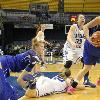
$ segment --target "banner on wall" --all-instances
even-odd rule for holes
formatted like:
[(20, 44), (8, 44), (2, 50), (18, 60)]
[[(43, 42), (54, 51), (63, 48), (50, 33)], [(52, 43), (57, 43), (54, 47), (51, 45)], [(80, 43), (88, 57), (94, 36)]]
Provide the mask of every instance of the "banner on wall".
[(46, 29), (53, 29), (53, 24), (46, 24)]
[[(33, 28), (33, 25), (29, 24), (31, 25), (16, 25), (18, 24), (14, 25), (14, 28)], [(46, 25), (46, 29), (53, 29), (53, 24), (44, 24)], [(34, 24), (35, 27), (37, 24)]]

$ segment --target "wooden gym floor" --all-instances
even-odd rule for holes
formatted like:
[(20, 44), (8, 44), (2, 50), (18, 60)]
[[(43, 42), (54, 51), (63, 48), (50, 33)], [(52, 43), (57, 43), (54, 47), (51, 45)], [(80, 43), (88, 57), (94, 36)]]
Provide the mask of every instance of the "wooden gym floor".
[[(68, 95), (67, 93), (56, 94), (48, 96), (41, 97), (37, 98), (28, 98), (24, 96), (19, 99), (20, 100), (100, 100), (100, 86), (95, 87), (97, 88), (89, 88), (89, 87), (84, 90), (79, 90), (74, 92), (76, 93), (72, 95)], [(100, 64), (97, 64), (95, 67), (93, 66), (90, 72), (90, 80), (94, 83), (96, 83), (97, 80), (100, 76)], [(49, 64), (45, 70), (43, 69), (41, 69), (41, 71), (50, 72), (60, 72), (61, 69), (63, 65), (61, 64)], [(72, 74), (73, 78), (81, 68), (82, 65), (81, 64), (78, 64), (74, 65), (71, 67)], [(17, 76), (19, 75), (16, 73), (13, 74), (12, 72), (12, 75)]]

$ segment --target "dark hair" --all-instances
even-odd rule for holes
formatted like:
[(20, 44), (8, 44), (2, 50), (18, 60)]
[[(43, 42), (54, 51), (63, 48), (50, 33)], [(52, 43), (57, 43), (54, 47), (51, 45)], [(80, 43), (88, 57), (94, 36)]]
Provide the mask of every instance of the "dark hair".
[(69, 68), (65, 68), (59, 75), (65, 79), (71, 76), (71, 72)]

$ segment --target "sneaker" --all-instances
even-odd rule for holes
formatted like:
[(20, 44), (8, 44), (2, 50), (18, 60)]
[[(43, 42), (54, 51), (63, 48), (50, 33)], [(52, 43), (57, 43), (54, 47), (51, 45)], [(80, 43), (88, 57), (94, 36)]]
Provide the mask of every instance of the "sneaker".
[(67, 89), (67, 93), (71, 95), (74, 93), (75, 90), (76, 89), (71, 86), (70, 85)]
[(100, 77), (97, 81), (97, 85), (100, 86)]
[(94, 88), (96, 87), (96, 85), (88, 81), (83, 83), (85, 86), (85, 87), (89, 87)]

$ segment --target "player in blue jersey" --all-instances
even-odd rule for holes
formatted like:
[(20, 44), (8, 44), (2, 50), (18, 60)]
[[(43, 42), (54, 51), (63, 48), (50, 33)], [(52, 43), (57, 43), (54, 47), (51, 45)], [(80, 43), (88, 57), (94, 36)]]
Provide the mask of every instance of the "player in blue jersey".
[[(20, 71), (21, 70), (25, 68), (26, 71), (30, 72), (35, 66), (36, 62), (41, 61), (41, 59), (39, 59), (39, 57), (41, 54), (42, 50), (44, 50), (44, 43), (40, 41), (37, 41), (37, 39), (33, 39), (32, 41), (34, 45), (32, 45), (32, 50), (33, 48), (34, 52), (31, 50), (30, 50), (25, 53), (14, 56), (14, 57), (16, 57), (16, 59), (16, 60), (15, 59), (15, 58), (12, 58), (13, 56), (7, 56), (7, 55), (2, 58), (4, 60), (1, 60), (0, 71), (0, 100), (10, 100), (8, 99), (13, 100), (18, 100), (17, 97), (16, 91), (15, 91), (14, 87), (13, 87), (8, 83), (6, 79), (4, 71), (5, 72), (6, 70), (4, 69), (8, 69), (9, 71), (9, 69), (16, 72), (16, 71)], [(11, 67), (10, 65), (14, 63), (19, 64), (21, 63), (19, 62), (24, 63), (22, 64), (26, 66), (24, 68), (20, 68), (18, 67), (20, 66), (12, 66), (14, 68), (11, 68)], [(2, 66), (2, 65), (6, 65), (7, 66)], [(17, 62), (17, 60), (18, 60), (20, 61)], [(18, 70), (17, 67), (20, 69)], [(14, 61), (12, 60), (14, 60), (16, 61)]]
[[(86, 40), (84, 46), (84, 51), (83, 55), (84, 61), (84, 68), (81, 70), (80, 71), (76, 76), (76, 77), (71, 86), (67, 88), (69, 89), (66, 91), (70, 94), (72, 94), (75, 89), (75, 88), (78, 84), (78, 83), (87, 72), (91, 69), (92, 65), (95, 65), (97, 61), (100, 57), (100, 44), (99, 46), (95, 45), (95, 43), (91, 41), (91, 39), (89, 35), (89, 28), (92, 28), (98, 25), (100, 25), (100, 16), (97, 17), (85, 25), (84, 26), (83, 28), (85, 36), (86, 36)], [(97, 32), (98, 30), (100, 34), (100, 29), (97, 29), (95, 31)], [(92, 31), (91, 34), (93, 34)]]
[(32, 49), (20, 54), (18, 54), (15, 56), (8, 55), (4, 55), (0, 57), (1, 68), (2, 68), (4, 73), (5, 73), (6, 76), (9, 76), (9, 72), (11, 71), (14, 72), (18, 72), (26, 68), (27, 65), (37, 62), (42, 62), (41, 55), (44, 50), (44, 43), (40, 41), (37, 41), (37, 39), (35, 37), (32, 41), (32, 45), (33, 43), (32, 48)]
[(0, 67), (0, 100), (18, 100), (18, 97), (17, 92), (14, 88), (14, 87), (11, 86), (7, 81), (5, 77), (2, 69)]

